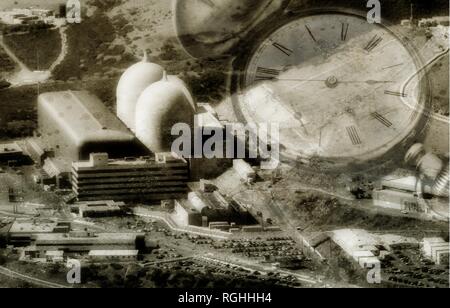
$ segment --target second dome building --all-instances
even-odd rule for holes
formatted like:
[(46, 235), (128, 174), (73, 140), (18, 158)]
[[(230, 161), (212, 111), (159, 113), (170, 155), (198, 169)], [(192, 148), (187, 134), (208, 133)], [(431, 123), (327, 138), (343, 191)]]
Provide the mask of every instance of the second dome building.
[(146, 88), (139, 98), (136, 107), (135, 121), (136, 133), (137, 138), (148, 148), (154, 153), (163, 152), (170, 152), (172, 143), (178, 136), (171, 136), (172, 127), (176, 124), (181, 123), (189, 125), (192, 128), (194, 124), (194, 117), (196, 110), (196, 106), (192, 96), (185, 86), (183, 82), (176, 78), (171, 76), (164, 76), (162, 80), (154, 83)]

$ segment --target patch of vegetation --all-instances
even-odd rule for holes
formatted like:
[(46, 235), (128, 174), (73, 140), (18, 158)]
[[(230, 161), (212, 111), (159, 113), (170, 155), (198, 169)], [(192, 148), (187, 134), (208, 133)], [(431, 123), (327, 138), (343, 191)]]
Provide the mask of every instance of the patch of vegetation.
[(125, 1), (121, 0), (90, 0), (86, 3), (89, 5), (96, 7), (101, 10), (103, 11), (110, 10), (120, 5)]
[(58, 30), (53, 30), (48, 29), (44, 30), (37, 30), (26, 33), (8, 35), (4, 37), (4, 41), (19, 59), (31, 70), (44, 70), (49, 69), (52, 64), (58, 57), (61, 51), (61, 38)]
[(227, 77), (225, 71), (223, 70), (208, 69), (202, 73), (198, 76), (194, 75), (187, 75), (184, 79), (189, 86), (197, 100), (211, 103), (215, 102), (219, 102), (225, 97), (226, 89), (226, 79)]
[(432, 67), (429, 76), (431, 80), (432, 89), (433, 97), (433, 111), (441, 115), (446, 116), (450, 116), (449, 109), (449, 86), (449, 56), (447, 55)]
[(67, 80), (71, 78), (75, 78), (82, 79), (87, 76), (92, 76), (96, 74), (100, 77), (106, 75), (110, 70), (111, 66), (117, 69), (125, 68), (136, 62), (135, 56), (126, 53), (123, 46), (112, 46), (113, 41), (116, 39), (117, 35), (115, 28), (108, 16), (98, 9), (90, 18), (86, 18), (81, 24), (76, 24), (70, 25), (67, 31), (69, 50), (64, 61), (60, 65), (56, 67), (53, 73), (54, 77), (58, 80)]
[(257, 274), (237, 277), (233, 278), (215, 273), (212, 269), (190, 271), (180, 266), (169, 268), (142, 268), (132, 265), (121, 268), (116, 265), (101, 265), (91, 264), (82, 268), (82, 273), (83, 283), (87, 283), (106, 288), (205, 288), (256, 288), (281, 287), (277, 282), (277, 278), (269, 278), (265, 280), (259, 278)]
[(31, 33), (50, 29), (54, 26), (50, 25), (41, 23), (40, 24), (28, 25), (4, 25), (0, 24), (0, 31), (5, 35), (19, 33)]
[(294, 206), (290, 211), (295, 219), (305, 226), (310, 226), (311, 230), (330, 230), (338, 228), (361, 228), (369, 231), (384, 230), (404, 230), (410, 234), (416, 231), (420, 233), (424, 236), (423, 230), (436, 230), (434, 231), (448, 234), (448, 224), (443, 222), (424, 221), (410, 217), (396, 216), (392, 216), (376, 213), (368, 212), (365, 208), (360, 209), (342, 202), (335, 198), (316, 193), (304, 193), (299, 195), (294, 202)]
[(0, 48), (0, 76), (1, 78), (1, 74), (13, 71), (15, 68), (15, 64), (13, 60), (6, 54), (2, 48)]

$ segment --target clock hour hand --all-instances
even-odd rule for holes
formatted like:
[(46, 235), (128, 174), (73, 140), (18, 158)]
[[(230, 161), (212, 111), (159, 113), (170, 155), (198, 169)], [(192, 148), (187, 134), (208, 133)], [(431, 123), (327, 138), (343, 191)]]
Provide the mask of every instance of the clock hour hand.
[[(395, 83), (395, 81), (376, 80), (356, 81), (343, 81), (337, 80), (337, 83), (365, 83), (370, 85), (379, 84), (391, 83)], [(294, 81), (307, 82), (326, 82), (329, 80), (327, 79), (310, 79), (290, 78), (274, 78), (271, 80), (284, 81), (291, 81), (296, 82)]]

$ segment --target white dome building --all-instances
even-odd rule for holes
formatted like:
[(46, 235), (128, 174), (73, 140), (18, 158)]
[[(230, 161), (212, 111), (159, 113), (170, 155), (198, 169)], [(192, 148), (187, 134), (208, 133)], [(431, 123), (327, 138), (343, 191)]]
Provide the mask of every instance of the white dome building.
[(167, 78), (168, 81), (173, 83), (179, 86), (184, 93), (185, 93), (186, 97), (191, 105), (192, 105), (195, 111), (197, 111), (197, 104), (192, 94), (188, 88), (186, 84), (183, 80), (176, 76), (172, 75), (168, 75)]
[(117, 88), (117, 115), (131, 131), (135, 132), (135, 114), (137, 101), (144, 90), (150, 85), (161, 80), (164, 74), (164, 69), (159, 65), (147, 62), (147, 56), (145, 55), (143, 60), (127, 69), (120, 78)]
[(137, 103), (135, 116), (136, 132), (137, 138), (150, 150), (155, 153), (171, 151), (172, 142), (178, 137), (170, 135), (173, 126), (178, 123), (187, 123), (192, 129), (194, 122), (194, 118), (196, 107), (191, 95), (183, 83), (183, 87), (171, 77), (163, 77), (163, 80), (152, 84), (142, 93)]

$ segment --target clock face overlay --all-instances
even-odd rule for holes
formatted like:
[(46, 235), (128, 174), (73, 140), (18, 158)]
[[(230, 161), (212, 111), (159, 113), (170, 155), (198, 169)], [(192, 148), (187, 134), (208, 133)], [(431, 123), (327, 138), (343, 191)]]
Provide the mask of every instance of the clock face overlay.
[(238, 98), (239, 109), (247, 122), (260, 123), (274, 122), (279, 124), (282, 154), (290, 158), (321, 158), (327, 160), (369, 160), (381, 156), (412, 134), (417, 127), (424, 110), (420, 69), (416, 59), (405, 45), (387, 28), (379, 24), (369, 24), (365, 18), (343, 13), (328, 13), (301, 17), (284, 25), (263, 40), (247, 62), (246, 71), (241, 83), (243, 89)]

